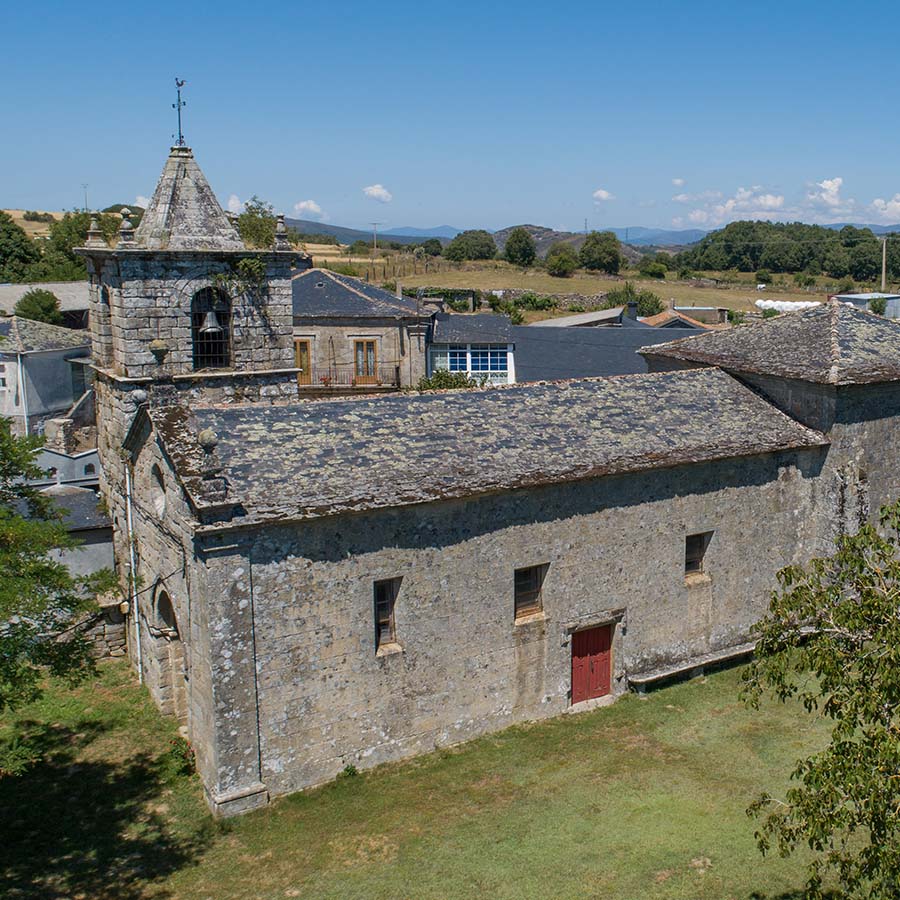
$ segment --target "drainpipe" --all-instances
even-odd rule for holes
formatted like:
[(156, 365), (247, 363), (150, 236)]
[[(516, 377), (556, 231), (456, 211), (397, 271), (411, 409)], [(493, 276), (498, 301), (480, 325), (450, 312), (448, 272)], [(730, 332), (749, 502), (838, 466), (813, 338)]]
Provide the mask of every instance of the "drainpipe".
[(23, 362), (23, 357), (21, 353), (17, 353), (17, 377), (23, 409), (24, 419), (24, 432), (26, 437), (30, 434), (29, 419), (27, 396), (27, 384), (25, 380), (25, 374)]
[(139, 682), (143, 685), (142, 649), (141, 638), (140, 611), (138, 605), (138, 595), (136, 587), (136, 581), (132, 505), (132, 488), (130, 468), (126, 461), (125, 466), (126, 512), (126, 522), (129, 551), (129, 573), (131, 608), (133, 612), (135, 624), (136, 652), (139, 675)]

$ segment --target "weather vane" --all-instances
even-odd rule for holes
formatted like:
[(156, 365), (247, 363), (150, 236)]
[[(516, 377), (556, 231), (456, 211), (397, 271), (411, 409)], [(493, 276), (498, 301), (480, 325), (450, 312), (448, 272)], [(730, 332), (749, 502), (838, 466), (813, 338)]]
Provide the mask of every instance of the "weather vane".
[(176, 76), (175, 81), (177, 96), (177, 102), (171, 106), (177, 110), (178, 126), (177, 146), (181, 147), (185, 146), (185, 142), (182, 131), (182, 119), (181, 114), (182, 108), (187, 105), (181, 98), (181, 89), (186, 84), (186, 80), (181, 80)]

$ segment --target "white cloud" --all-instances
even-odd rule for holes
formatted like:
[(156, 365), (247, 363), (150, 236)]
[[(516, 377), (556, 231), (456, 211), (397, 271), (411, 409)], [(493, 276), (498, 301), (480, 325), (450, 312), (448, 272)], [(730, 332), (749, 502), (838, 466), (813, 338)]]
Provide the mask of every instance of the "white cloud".
[(695, 209), (688, 214), (688, 220), (694, 224), (706, 224), (709, 220), (710, 216), (706, 211), (699, 209)]
[(723, 195), (720, 191), (714, 190), (706, 190), (696, 194), (680, 193), (675, 195), (671, 198), (674, 202), (685, 203), (707, 203), (716, 200), (721, 199)]
[(681, 193), (676, 195), (672, 197), (673, 202), (685, 203), (692, 202), (693, 196), (686, 193)]
[(763, 191), (761, 186), (755, 185), (750, 188), (739, 187), (734, 195), (723, 200), (720, 191), (707, 191), (687, 198), (688, 202), (698, 202), (702, 204), (688, 213), (688, 220), (694, 224), (718, 226), (737, 219), (771, 218), (773, 213), (781, 214), (784, 208), (785, 199), (783, 195)]
[(615, 199), (613, 194), (606, 190), (601, 188), (599, 188), (593, 192), (592, 196), (595, 202), (598, 203)]
[(896, 193), (893, 197), (888, 200), (877, 198), (871, 202), (870, 209), (874, 216), (878, 218), (882, 223), (889, 224), (896, 224), (900, 219), (900, 193)]
[(134, 202), (136, 206), (146, 209), (150, 202), (150, 198), (141, 195), (137, 195)]
[(843, 184), (843, 177), (836, 177), (812, 184), (806, 194), (805, 203), (810, 215), (814, 217), (817, 213), (832, 216), (851, 213), (855, 206), (855, 200), (851, 198), (846, 198), (841, 195)]
[(391, 192), (386, 189), (382, 184), (375, 184), (363, 188), (363, 193), (368, 197), (382, 203), (389, 203), (393, 198)]
[(672, 225), (677, 228), (681, 228), (684, 224), (684, 218), (680, 216), (672, 217)]
[(240, 214), (244, 208), (244, 204), (236, 194), (231, 194), (228, 199), (226, 206), (229, 211), (236, 214)]
[(328, 218), (318, 203), (310, 199), (297, 202), (293, 207), (294, 212), (302, 216), (315, 219), (323, 219)]
[(685, 182), (684, 178), (677, 177), (671, 179), (671, 182), (674, 187), (680, 187), (684, 186)]

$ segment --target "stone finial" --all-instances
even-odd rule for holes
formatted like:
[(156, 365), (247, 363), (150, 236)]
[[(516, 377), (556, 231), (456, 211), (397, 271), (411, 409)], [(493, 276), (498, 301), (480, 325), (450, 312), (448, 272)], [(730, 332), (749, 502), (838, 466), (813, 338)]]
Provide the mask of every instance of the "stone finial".
[(136, 408), (137, 407), (147, 402), (148, 398), (148, 392), (142, 389), (137, 389), (131, 393), (131, 398)]
[(126, 248), (134, 243), (134, 227), (130, 219), (131, 211), (127, 208), (122, 208), (121, 212), (122, 220), (119, 231), (119, 237), (118, 248)]
[(158, 365), (162, 365), (170, 349), (167, 343), (158, 337), (149, 343), (148, 348), (155, 358)]
[(95, 248), (107, 248), (108, 245), (98, 224), (96, 216), (92, 216), (87, 234), (86, 247)]
[(198, 433), (198, 442), (202, 449), (207, 453), (212, 453), (218, 445), (218, 436), (212, 428), (205, 428)]
[(284, 220), (285, 218), (284, 214), (277, 215), (274, 250), (279, 251), (290, 250), (291, 246)]

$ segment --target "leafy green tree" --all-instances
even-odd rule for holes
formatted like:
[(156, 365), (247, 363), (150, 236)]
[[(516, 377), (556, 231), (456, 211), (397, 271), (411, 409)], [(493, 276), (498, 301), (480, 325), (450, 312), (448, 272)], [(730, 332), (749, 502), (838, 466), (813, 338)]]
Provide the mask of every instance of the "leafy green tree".
[(848, 251), (842, 245), (835, 243), (828, 250), (824, 257), (823, 264), (824, 269), (831, 277), (838, 278), (843, 278), (849, 274), (850, 266), (850, 260)]
[(765, 692), (783, 701), (798, 698), (807, 710), (832, 721), (830, 741), (823, 750), (797, 762), (792, 775), (793, 785), (779, 799), (765, 793), (749, 809), (762, 819), (756, 837), (763, 854), (775, 848), (782, 856), (807, 847), (816, 854), (808, 869), (808, 896), (819, 898), (827, 873), (835, 874), (847, 898), (892, 898), (900, 896), (900, 667), (900, 502), (880, 510), (880, 529), (866, 523), (856, 535), (838, 537), (836, 550), (830, 557), (813, 559), (807, 566), (789, 566), (778, 574), (779, 588), (773, 595), (768, 613), (757, 626), (756, 659), (745, 672), (744, 698), (754, 707)]
[(545, 264), (548, 274), (555, 277), (569, 277), (579, 268), (579, 257), (571, 245), (559, 241), (550, 247), (545, 258)]
[(631, 282), (626, 282), (623, 287), (611, 290), (603, 301), (602, 308), (607, 309), (620, 306), (625, 306), (634, 301), (637, 305), (637, 315), (641, 317), (652, 316), (664, 311), (665, 306), (661, 298), (653, 292), (645, 289), (637, 291)]
[(243, 210), (237, 218), (237, 226), (241, 239), (248, 247), (256, 249), (271, 249), (274, 245), (277, 221), (273, 206), (254, 194), (246, 203)]
[(348, 255), (357, 257), (362, 256), (368, 256), (372, 250), (372, 246), (362, 239), (358, 239), (348, 246), (347, 251)]
[(486, 230), (470, 230), (462, 232), (453, 239), (444, 251), (445, 258), (452, 261), (493, 259), (497, 252), (496, 245), (493, 238)]
[(620, 241), (612, 231), (598, 232), (593, 230), (585, 239), (579, 251), (580, 264), (585, 268), (592, 271), (601, 271), (611, 274), (617, 274), (620, 270), (622, 259)]
[(664, 264), (658, 262), (652, 257), (644, 257), (639, 261), (638, 271), (646, 277), (658, 279), (665, 279), (667, 270)]
[(759, 269), (755, 274), (756, 281), (760, 284), (771, 284), (773, 280), (771, 273), (765, 269)]
[(881, 247), (876, 241), (865, 241), (850, 248), (850, 274), (857, 281), (869, 281), (875, 279), (881, 271)]
[(536, 245), (532, 236), (525, 228), (517, 227), (509, 234), (506, 243), (504, 253), (507, 260), (512, 264), (523, 267), (528, 267), (535, 261), (537, 254)]
[(23, 318), (58, 325), (63, 324), (63, 317), (58, 298), (49, 290), (37, 288), (32, 288), (21, 297), (14, 308), (14, 314)]
[(439, 239), (435, 238), (429, 238), (419, 245), (428, 256), (435, 257), (442, 255), (443, 247)]
[(0, 281), (18, 282), (23, 280), (29, 266), (40, 258), (39, 249), (26, 233), (7, 213), (0, 211)]
[(97, 591), (109, 588), (113, 582), (111, 573), (105, 572), (85, 578), (75, 578), (63, 564), (51, 558), (52, 551), (74, 546), (49, 499), (26, 482), (45, 475), (34, 460), (42, 439), (32, 437), (18, 438), (12, 435), (9, 420), (0, 417), (0, 623), (0, 712), (31, 702), (40, 696), (42, 678), (46, 672), (74, 681), (93, 671), (89, 642), (72, 627), (79, 617), (92, 608)]

